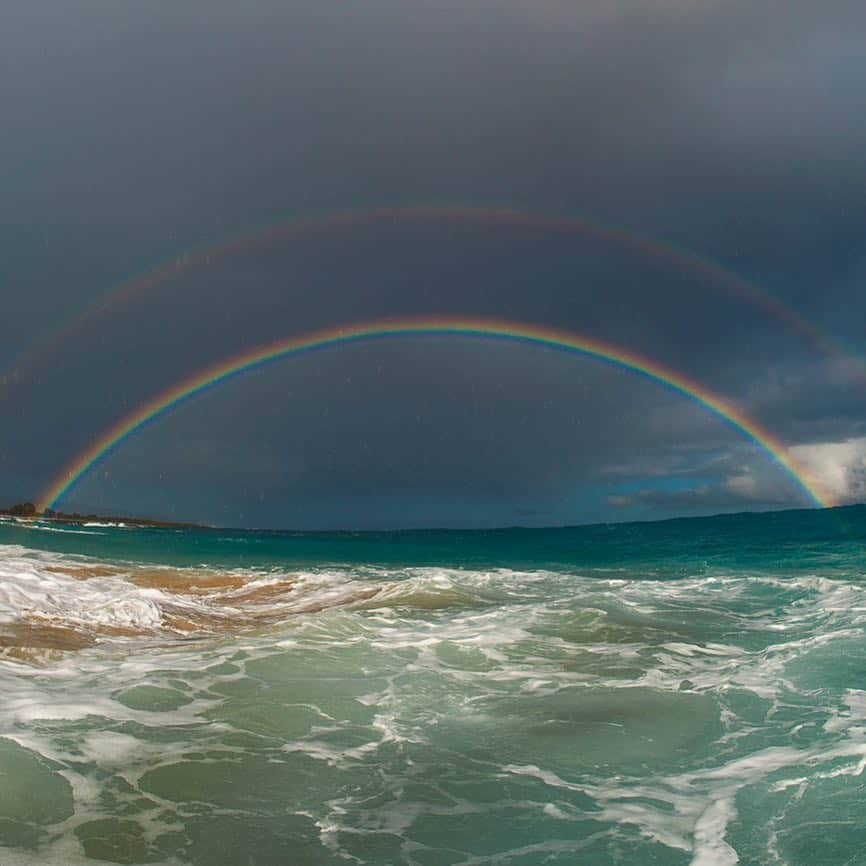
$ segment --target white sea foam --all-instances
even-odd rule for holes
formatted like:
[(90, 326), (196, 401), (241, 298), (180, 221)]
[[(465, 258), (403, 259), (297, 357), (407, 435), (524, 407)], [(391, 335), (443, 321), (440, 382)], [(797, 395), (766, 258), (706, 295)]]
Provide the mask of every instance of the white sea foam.
[[(544, 835), (493, 853), (462, 850), (460, 863), (492, 863), (552, 856), (599, 863), (609, 841), (638, 863), (666, 847), (695, 866), (731, 866), (749, 855), (734, 850), (750, 817), (739, 798), (750, 787), (780, 802), (770, 829), (750, 828), (771, 850), (783, 851), (786, 814), (816, 785), (840, 785), (866, 774), (866, 693), (853, 687), (830, 696), (797, 680), (801, 665), (861, 636), (866, 594), (861, 586), (816, 576), (789, 580), (721, 575), (665, 583), (549, 572), (431, 568), (325, 568), (283, 572), (234, 569), (219, 573), (243, 580), (195, 589), (196, 570), (166, 570), (166, 575), (192, 577), (181, 589), (136, 582), (139, 566), (0, 547), (0, 624), (35, 621), (85, 628), (134, 627), (146, 633), (138, 640), (104, 635), (100, 644), (34, 667), (0, 658), (0, 735), (50, 761), (72, 786), (76, 814), (57, 829), (62, 841), (47, 841), (36, 859), (6, 858), (15, 865), (84, 863), (73, 829), (108, 813), (102, 796), (107, 783), (147, 839), (185, 827), (176, 802), (146, 787), (148, 774), (169, 769), (181, 780), (210, 764), (226, 765), (225, 786), (239, 785), (231, 774), (262, 758), (271, 765), (307, 761), (322, 771), (281, 802), (281, 818), (297, 796), (331, 854), (356, 858), (346, 839), (383, 834), (402, 838), (403, 853), (421, 849), (432, 822), (458, 828), (457, 818), (508, 823), (517, 810)], [(180, 613), (230, 625), (255, 612), (266, 611), (269, 630), (212, 629), (206, 641), (170, 641), (170, 619)], [(229, 794), (202, 788), (196, 811), (235, 816)], [(560, 840), (570, 823), (592, 827), (579, 839)], [(508, 797), (490, 799), (497, 773), (508, 782)], [(645, 750), (640, 762), (628, 759), (636, 738)], [(80, 568), (96, 569), (86, 580), (74, 575)], [(665, 745), (670, 728), (684, 733)], [(642, 718), (659, 710), (657, 724)], [(464, 790), (484, 791), (476, 801)]]
[(96, 578), (84, 581), (40, 568), (40, 563), (27, 558), (5, 556), (0, 564), (0, 621), (11, 622), (22, 619), (40, 619), (59, 623), (141, 628), (150, 629), (157, 627), (161, 621), (158, 593), (131, 585), (119, 578)]
[(732, 798), (723, 797), (712, 802), (697, 820), (694, 831), (694, 855), (690, 866), (732, 866), (740, 861), (738, 854), (724, 839), (729, 824), (737, 814)]

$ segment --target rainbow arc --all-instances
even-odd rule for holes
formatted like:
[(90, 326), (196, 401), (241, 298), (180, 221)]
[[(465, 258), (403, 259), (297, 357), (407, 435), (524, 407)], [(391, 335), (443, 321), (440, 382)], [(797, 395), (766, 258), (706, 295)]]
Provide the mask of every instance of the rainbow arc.
[(692, 275), (747, 302), (768, 317), (777, 321), (818, 351), (837, 357), (851, 356), (805, 317), (756, 284), (717, 262), (667, 242), (639, 235), (622, 228), (576, 217), (530, 211), (514, 207), (442, 202), (386, 205), (295, 217), (187, 251), (117, 285), (104, 295), (78, 311), (45, 339), (18, 357), (8, 371), (13, 378), (57, 349), (90, 322), (168, 282), (237, 254), (285, 239), (394, 222), (408, 223), (421, 220), (433, 220), (454, 225), (476, 225), (491, 228), (510, 228), (584, 237), (607, 244)]
[(230, 379), (247, 374), (266, 365), (303, 354), (388, 337), (458, 336), (500, 340), (545, 347), (581, 356), (596, 358), (649, 379), (691, 400), (722, 420), (761, 448), (771, 460), (792, 477), (815, 507), (829, 507), (837, 504), (816, 478), (796, 460), (782, 441), (729, 400), (713, 393), (698, 382), (655, 361), (619, 346), (551, 328), (490, 319), (454, 319), (437, 317), (394, 320), (382, 319), (299, 335), (263, 345), (212, 365), (164, 390), (105, 430), (52, 481), (40, 498), (37, 509), (53, 508), (90, 472), (113, 453), (127, 440), (175, 408)]

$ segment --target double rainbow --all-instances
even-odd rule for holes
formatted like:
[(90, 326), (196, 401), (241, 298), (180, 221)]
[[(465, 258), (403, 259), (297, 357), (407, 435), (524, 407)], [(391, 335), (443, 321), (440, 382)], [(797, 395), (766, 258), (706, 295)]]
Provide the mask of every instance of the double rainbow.
[(582, 356), (594, 357), (643, 376), (695, 402), (750, 439), (795, 480), (813, 504), (819, 507), (830, 507), (837, 503), (804, 466), (799, 464), (780, 440), (730, 401), (713, 393), (699, 383), (661, 364), (621, 347), (552, 328), (498, 320), (436, 318), (381, 319), (294, 336), (254, 348), (204, 369), (163, 391), (121, 419), (97, 438), (58, 475), (40, 497), (38, 509), (54, 508), (87, 474), (131, 437), (173, 409), (228, 380), (280, 360), (310, 352), (388, 337), (459, 336), (502, 340), (545, 347)]

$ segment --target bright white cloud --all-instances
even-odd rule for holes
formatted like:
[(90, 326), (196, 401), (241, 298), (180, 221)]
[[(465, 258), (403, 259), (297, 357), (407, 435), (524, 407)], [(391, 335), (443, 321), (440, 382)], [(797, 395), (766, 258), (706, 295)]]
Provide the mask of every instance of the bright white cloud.
[(751, 473), (745, 473), (728, 477), (725, 483), (725, 487), (732, 492), (740, 495), (747, 499), (754, 499), (759, 498), (760, 492), (760, 487), (756, 478)]
[(824, 489), (840, 503), (850, 503), (866, 501), (866, 437), (858, 437), (839, 442), (831, 442), (794, 446), (791, 451), (795, 458), (820, 482)]

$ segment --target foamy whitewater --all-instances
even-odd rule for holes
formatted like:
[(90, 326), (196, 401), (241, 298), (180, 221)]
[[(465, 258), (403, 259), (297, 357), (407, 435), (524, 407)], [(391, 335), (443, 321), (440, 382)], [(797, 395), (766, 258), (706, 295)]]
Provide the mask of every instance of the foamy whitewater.
[(0, 862), (4, 866), (95, 863), (290, 866), (302, 864), (564, 864), (837, 865), (866, 863), (866, 507), (554, 530), (301, 534), (0, 522)]

